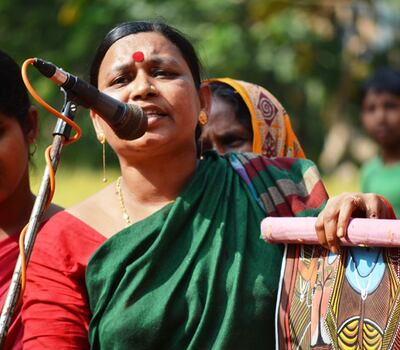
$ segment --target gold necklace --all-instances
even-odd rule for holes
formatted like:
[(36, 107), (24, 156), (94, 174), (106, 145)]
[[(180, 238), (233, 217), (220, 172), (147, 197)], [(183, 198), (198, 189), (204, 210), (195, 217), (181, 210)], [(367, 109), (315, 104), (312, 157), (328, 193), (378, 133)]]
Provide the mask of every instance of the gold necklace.
[(124, 220), (126, 223), (126, 227), (130, 226), (132, 223), (132, 222), (125, 206), (124, 200), (121, 187), (121, 181), (122, 177), (121, 176), (117, 179), (116, 184), (116, 192), (115, 192), (118, 197), (120, 205), (120, 207), (122, 211), (122, 216)]

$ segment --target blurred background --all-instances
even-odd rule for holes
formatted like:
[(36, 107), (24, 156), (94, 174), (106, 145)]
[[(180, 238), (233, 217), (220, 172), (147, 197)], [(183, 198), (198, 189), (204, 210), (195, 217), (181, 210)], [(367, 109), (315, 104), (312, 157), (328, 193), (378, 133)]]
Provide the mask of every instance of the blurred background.
[[(367, 0), (363, 1), (329, 0), (270, 1), (264, 0), (80, 0), (0, 0), (0, 48), (11, 54), (21, 65), (26, 58), (38, 57), (51, 61), (66, 70), (87, 80), (91, 59), (103, 36), (117, 23), (130, 20), (160, 18), (187, 34), (196, 47), (204, 65), (204, 78), (228, 76), (257, 83), (267, 88), (282, 102), (292, 119), (293, 126), (308, 157), (318, 164), (331, 194), (358, 189), (358, 171), (360, 164), (374, 156), (377, 148), (362, 132), (359, 120), (359, 93), (361, 81), (378, 68), (384, 66), (400, 69), (400, 0)], [(81, 110), (76, 120), (83, 129), (83, 137), (78, 143), (65, 147), (57, 176), (56, 202), (65, 206), (74, 204), (102, 187), (101, 148), (96, 139), (86, 110)], [(33, 184), (36, 189), (43, 173), (43, 150), (50, 142), (55, 119), (39, 107), (41, 124), (38, 152), (34, 156)], [(42, 97), (59, 110), (64, 97), (58, 88), (31, 68), (28, 73), (33, 84)], [(110, 182), (118, 176), (117, 164), (111, 150), (107, 149), (107, 171)]]

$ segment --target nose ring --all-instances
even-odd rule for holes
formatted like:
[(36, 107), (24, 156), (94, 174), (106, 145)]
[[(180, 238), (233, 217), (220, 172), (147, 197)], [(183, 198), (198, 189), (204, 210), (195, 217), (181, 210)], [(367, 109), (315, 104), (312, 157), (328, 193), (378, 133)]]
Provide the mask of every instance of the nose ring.
[(150, 91), (151, 91), (155, 92), (156, 90), (155, 86), (151, 84), (150, 83), (150, 88), (149, 86)]

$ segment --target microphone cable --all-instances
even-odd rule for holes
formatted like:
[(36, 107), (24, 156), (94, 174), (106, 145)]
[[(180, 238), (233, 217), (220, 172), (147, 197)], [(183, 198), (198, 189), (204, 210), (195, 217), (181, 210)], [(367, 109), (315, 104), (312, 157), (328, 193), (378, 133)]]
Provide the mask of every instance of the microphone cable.
[(22, 78), (29, 92), (36, 101), (52, 114), (58, 118), (61, 119), (75, 130), (76, 134), (67, 141), (64, 142), (64, 145), (70, 144), (76, 142), (81, 136), (81, 129), (78, 124), (63, 115), (58, 111), (43, 100), (32, 86), (29, 80), (27, 75), (27, 71), (28, 65), (32, 65), (35, 61), (34, 57), (26, 60), (23, 64), (21, 69), (22, 73)]
[[(35, 100), (43, 107), (57, 118), (61, 119), (73, 129), (75, 130), (75, 134), (68, 140), (63, 141), (64, 145), (72, 144), (80, 139), (82, 132), (78, 124), (65, 116), (42, 99), (30, 83), (27, 73), (28, 66), (33, 64), (35, 61), (34, 57), (29, 59), (25, 60), (21, 68), (22, 79), (28, 91)], [(26, 267), (25, 246), (24, 242), (25, 240), (25, 236), (29, 223), (29, 221), (22, 230), (19, 239), (19, 252), (21, 259), (21, 271), (20, 290), (16, 309), (21, 304), (26, 284)], [(46, 149), (44, 155), (49, 174), (49, 193), (44, 207), (43, 214), (50, 205), (55, 192), (55, 173), (51, 161), (51, 144)]]

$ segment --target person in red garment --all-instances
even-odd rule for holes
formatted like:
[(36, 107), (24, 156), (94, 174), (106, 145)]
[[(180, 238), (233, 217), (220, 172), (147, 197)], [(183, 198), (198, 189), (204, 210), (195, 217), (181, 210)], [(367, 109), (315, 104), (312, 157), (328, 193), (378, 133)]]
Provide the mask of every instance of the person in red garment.
[[(19, 65), (8, 55), (0, 50), (0, 186), (0, 309), (3, 306), (19, 251), (18, 245), (19, 233), (29, 220), (35, 197), (31, 192), (29, 180), (29, 162), (31, 153), (30, 148), (34, 145), (38, 131), (37, 111), (31, 104), (25, 87), (22, 80)], [(22, 335), (23, 331), (20, 312), (18, 310), (15, 314), (5, 342), (4, 349), (22, 349)], [(46, 218), (57, 211), (57, 207), (53, 205), (46, 214)]]
[(268, 349), (274, 347), (274, 312), (282, 254), (282, 246), (265, 244), (260, 238), (260, 222), (266, 215), (293, 216), (317, 214), (323, 207), (320, 231), (332, 242), (339, 227), (344, 226), (358, 205), (371, 208), (382, 217), (389, 216), (389, 207), (376, 195), (344, 194), (327, 203), (327, 196), (315, 165), (309, 160), (290, 158), (271, 159), (251, 153), (231, 153), (223, 157), (211, 150), (198, 159), (197, 139), (199, 126), (210, 111), (211, 94), (208, 87), (201, 84), (199, 64), (194, 48), (177, 30), (163, 23), (139, 21), (120, 24), (108, 33), (96, 52), (91, 69), (91, 83), (101, 91), (123, 102), (141, 105), (148, 118), (148, 130), (142, 137), (130, 141), (119, 139), (110, 127), (95, 113), (91, 113), (98, 138), (105, 137), (119, 159), (122, 176), (114, 183), (75, 206), (54, 216), (39, 233), (29, 266), (22, 315), (24, 326), (24, 349), (235, 349)]

